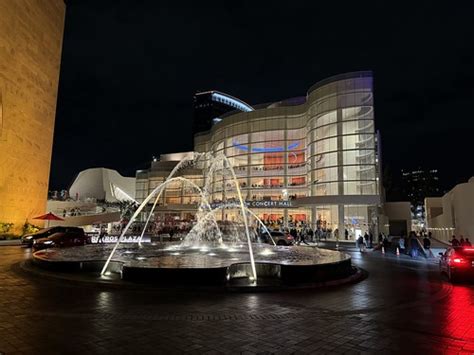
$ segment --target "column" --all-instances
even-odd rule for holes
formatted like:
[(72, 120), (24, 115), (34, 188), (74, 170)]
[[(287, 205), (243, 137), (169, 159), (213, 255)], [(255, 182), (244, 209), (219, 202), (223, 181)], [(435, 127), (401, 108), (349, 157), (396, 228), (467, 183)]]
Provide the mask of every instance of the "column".
[(343, 135), (342, 110), (338, 108), (337, 111), (337, 153), (338, 175), (338, 195), (344, 195), (344, 169), (343, 164), (344, 166), (343, 157)]
[(345, 239), (345, 226), (344, 221), (345, 217), (344, 212), (344, 205), (342, 204), (338, 204), (338, 223), (339, 235), (341, 239)]
[(316, 206), (312, 206), (311, 209), (311, 228), (315, 233), (316, 229), (317, 213), (317, 208)]

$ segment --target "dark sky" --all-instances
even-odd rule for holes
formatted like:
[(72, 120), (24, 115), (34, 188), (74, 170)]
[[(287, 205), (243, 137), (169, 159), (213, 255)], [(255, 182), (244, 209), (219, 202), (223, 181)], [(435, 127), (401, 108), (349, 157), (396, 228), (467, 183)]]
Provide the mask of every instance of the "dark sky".
[(153, 155), (192, 149), (192, 95), (199, 90), (216, 89), (233, 95), (253, 104), (304, 95), (311, 85), (331, 75), (358, 70), (373, 70), (375, 77), (375, 118), (383, 143), (383, 162), (393, 171), (418, 166), (441, 169), (442, 185), (446, 188), (473, 175), (474, 89), (474, 2), (445, 2), (439, 7), (432, 1), (389, 2), (383, 1), (238, 1), (73, 0), (68, 0), (50, 187), (54, 189), (67, 188), (77, 173), (86, 168), (103, 166), (119, 170), (122, 174), (134, 175), (136, 169), (145, 168)]

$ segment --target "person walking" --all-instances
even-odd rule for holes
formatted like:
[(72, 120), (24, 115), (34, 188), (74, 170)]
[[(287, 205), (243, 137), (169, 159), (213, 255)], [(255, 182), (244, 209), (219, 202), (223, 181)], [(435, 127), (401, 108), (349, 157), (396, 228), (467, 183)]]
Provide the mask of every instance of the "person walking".
[(369, 246), (369, 233), (368, 235), (367, 230), (364, 235), (364, 240), (366, 248), (367, 247)]
[(419, 246), (419, 242), (416, 236), (415, 232), (410, 232), (410, 241), (409, 239), (410, 245), (410, 253), (413, 258), (415, 258), (418, 256)]
[(431, 246), (431, 242), (427, 235), (425, 234), (423, 241), (423, 246), (426, 251), (428, 255), (428, 257), (434, 257), (434, 256), (430, 248)]
[(357, 240), (357, 242), (359, 250), (361, 253), (365, 252), (365, 248), (364, 239), (362, 235), (360, 235)]
[(99, 236), (97, 240), (97, 243), (104, 243), (104, 238), (106, 233), (105, 228), (101, 227), (100, 229)]
[(452, 236), (451, 245), (454, 247), (459, 247), (460, 245), (459, 240), (457, 240), (455, 235)]
[(464, 246), (466, 247), (470, 247), (472, 246), (471, 242), (470, 242), (468, 237), (465, 238)]

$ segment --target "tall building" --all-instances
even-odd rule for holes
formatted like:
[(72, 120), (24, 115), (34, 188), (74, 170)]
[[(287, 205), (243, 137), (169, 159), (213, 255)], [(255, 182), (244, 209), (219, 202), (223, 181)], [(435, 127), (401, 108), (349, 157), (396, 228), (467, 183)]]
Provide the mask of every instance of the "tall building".
[(411, 206), (413, 222), (416, 224), (415, 228), (424, 228), (425, 214), (425, 209), (424, 202), (426, 197), (434, 197), (441, 196), (442, 192), (440, 186), (439, 178), (437, 169), (425, 169), (419, 168), (415, 170), (401, 170), (402, 184), (402, 188), (403, 198), (410, 202)]
[(39, 221), (32, 221), (31, 218), (45, 212), (48, 188), (60, 65), (65, 13), (65, 4), (63, 0), (6, 0), (0, 2), (0, 223), (14, 223), (14, 231), (18, 232), (26, 221), (40, 225)]
[[(263, 221), (281, 221), (286, 225), (302, 222), (332, 230), (347, 230), (354, 237), (366, 231), (377, 232), (378, 211), (381, 201), (379, 178), (380, 174), (379, 154), (374, 121), (372, 72), (355, 72), (332, 77), (316, 84), (308, 92), (306, 97), (257, 106), (251, 110), (236, 110), (222, 116), (206, 131), (195, 134), (195, 152), (224, 153), (233, 165), (246, 203)], [(167, 156), (148, 170), (137, 173), (137, 201), (141, 201), (160, 183), (164, 180), (179, 159)], [(191, 211), (199, 196), (183, 196), (181, 185), (177, 183), (163, 196), (157, 213), (175, 213), (177, 218), (182, 218), (184, 213)], [(213, 177), (212, 200), (217, 203), (236, 199), (237, 195), (229, 178), (216, 172)], [(184, 173), (194, 179), (198, 185), (203, 181), (202, 170)], [(240, 213), (230, 211), (224, 217), (229, 220), (238, 219), (232, 213)]]
[(213, 124), (220, 122), (222, 119), (222, 115), (235, 110), (246, 112), (255, 110), (251, 106), (239, 99), (227, 94), (217, 91), (207, 91), (205, 92), (199, 92), (194, 95), (193, 102), (194, 115), (193, 120), (193, 134), (210, 130)]

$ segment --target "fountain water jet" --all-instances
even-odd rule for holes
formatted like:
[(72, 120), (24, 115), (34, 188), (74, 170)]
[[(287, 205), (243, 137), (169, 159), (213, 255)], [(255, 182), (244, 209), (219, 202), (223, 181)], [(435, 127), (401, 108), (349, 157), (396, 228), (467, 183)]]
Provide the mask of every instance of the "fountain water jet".
[[(198, 222), (197, 226), (206, 222), (207, 218), (199, 219), (204, 211), (213, 211), (207, 198), (211, 179), (219, 163), (222, 165), (222, 171), (228, 170), (231, 174), (237, 193), (240, 204), (246, 237), (252, 272), (251, 278), (252, 282), (257, 280), (257, 275), (252, 245), (247, 218), (246, 209), (242, 196), (239, 184), (234, 170), (229, 160), (225, 155), (221, 153), (216, 156), (209, 154), (202, 154), (194, 153), (192, 157), (187, 157), (180, 161), (170, 174), (166, 180), (151, 192), (137, 209), (122, 232), (104, 265), (101, 272), (101, 276), (105, 274), (110, 263), (122, 239), (136, 219), (155, 194), (157, 195), (151, 211), (139, 240), (140, 243), (151, 216), (158, 202), (162, 192), (167, 185), (175, 181), (180, 181), (189, 184), (198, 190), (201, 198), (201, 202), (199, 206), (197, 214)], [(187, 164), (195, 163), (204, 157), (211, 161), (209, 172), (205, 181), (204, 189), (202, 189), (193, 182), (183, 177), (173, 177), (177, 172)], [(217, 243), (222, 244), (222, 234), (213, 213), (211, 213), (211, 217), (213, 224), (217, 231)], [(204, 228), (192, 229), (199, 233), (204, 233)]]

